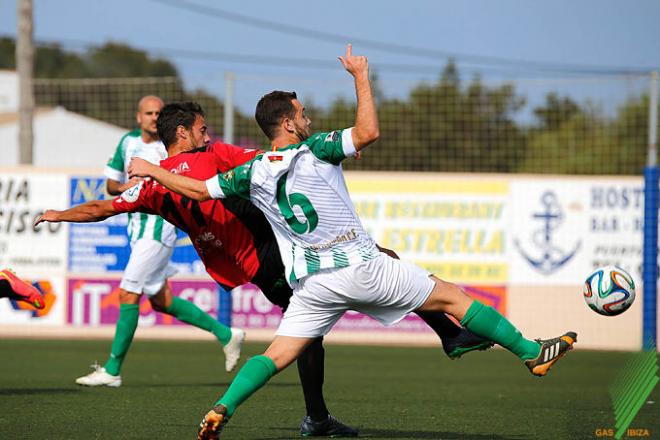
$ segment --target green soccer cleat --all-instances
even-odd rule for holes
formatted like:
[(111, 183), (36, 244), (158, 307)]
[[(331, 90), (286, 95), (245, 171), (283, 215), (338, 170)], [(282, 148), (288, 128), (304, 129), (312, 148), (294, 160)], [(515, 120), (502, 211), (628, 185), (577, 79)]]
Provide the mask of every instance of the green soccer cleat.
[(229, 419), (226, 415), (227, 408), (223, 405), (217, 405), (205, 415), (200, 424), (197, 437), (198, 440), (215, 440), (219, 439), (220, 433), (228, 421)]
[(482, 338), (476, 335), (468, 330), (463, 328), (457, 336), (453, 338), (443, 338), (443, 349), (449, 358), (453, 360), (459, 358), (466, 353), (477, 350), (486, 350), (492, 347), (494, 344), (493, 342)]
[(536, 339), (541, 347), (539, 355), (536, 358), (527, 360), (524, 362), (534, 376), (545, 376), (552, 366), (572, 348), (574, 343), (577, 342), (577, 334), (574, 332), (568, 332), (559, 337), (546, 340)]

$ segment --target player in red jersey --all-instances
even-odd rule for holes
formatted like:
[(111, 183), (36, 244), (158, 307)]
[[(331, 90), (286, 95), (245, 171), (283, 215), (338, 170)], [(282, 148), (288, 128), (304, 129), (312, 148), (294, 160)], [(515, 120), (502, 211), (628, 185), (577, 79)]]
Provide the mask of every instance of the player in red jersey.
[[(48, 210), (34, 223), (63, 221), (80, 222), (98, 221), (123, 212), (137, 212), (156, 213), (188, 234), (210, 276), (227, 290), (249, 282), (256, 284), (271, 302), (283, 308), (288, 306), (291, 290), (284, 278), (284, 269), (274, 235), (263, 214), (248, 201), (239, 199), (204, 203), (193, 202), (170, 191), (153, 181), (142, 181), (126, 190), (113, 200), (91, 201), (63, 211)], [(210, 144), (201, 107), (193, 103), (172, 103), (164, 107), (158, 120), (158, 133), (168, 150), (169, 157), (160, 163), (169, 170), (197, 178), (207, 178), (221, 171), (226, 171), (253, 158), (259, 150), (241, 148), (219, 142)], [(307, 436), (355, 437), (357, 430), (340, 423), (329, 414), (322, 394), (324, 354), (321, 338), (301, 358), (298, 365), (307, 411), (300, 433)]]
[[(228, 290), (248, 282), (256, 284), (271, 302), (286, 310), (292, 291), (284, 277), (284, 268), (273, 232), (263, 214), (246, 200), (236, 198), (212, 200), (200, 203), (186, 198), (168, 190), (154, 181), (142, 181), (111, 201), (93, 201), (62, 211), (48, 211), (36, 222), (49, 221), (89, 222), (96, 221), (124, 212), (137, 212), (156, 213), (188, 234), (211, 277)], [(168, 151), (168, 157), (159, 164), (171, 172), (199, 179), (205, 179), (244, 163), (259, 154), (257, 150), (241, 148), (219, 142), (210, 144), (201, 107), (191, 103), (172, 103), (164, 107), (158, 120), (158, 133)], [(339, 422), (329, 414), (322, 394), (324, 355), (321, 337), (307, 348), (297, 363), (306, 404), (307, 414), (301, 426), (301, 434), (308, 436), (326, 435), (337, 436), (357, 436), (357, 431)], [(487, 348), (492, 344), (470, 334), (454, 324), (443, 314), (420, 314), (442, 339), (445, 350), (451, 358), (472, 350)]]

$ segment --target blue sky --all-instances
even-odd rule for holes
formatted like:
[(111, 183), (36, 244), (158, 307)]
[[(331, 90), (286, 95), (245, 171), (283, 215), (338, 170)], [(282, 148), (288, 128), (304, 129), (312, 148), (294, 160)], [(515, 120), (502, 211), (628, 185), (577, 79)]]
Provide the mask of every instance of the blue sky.
[[(274, 88), (299, 90), (321, 103), (339, 93), (352, 96), (350, 80), (338, 65), (317, 69), (240, 63), (235, 56), (210, 56), (203, 59), (184, 57), (174, 51), (199, 51), (230, 54), (333, 61), (344, 50), (340, 42), (319, 40), (278, 32), (259, 26), (251, 26), (192, 11), (197, 6), (215, 8), (280, 24), (282, 29), (292, 26), (390, 44), (457, 54), (459, 69), (468, 77), (478, 71), (485, 80), (514, 78), (533, 95), (542, 93), (524, 83), (535, 84), (541, 78), (556, 80), (567, 75), (553, 72), (520, 70), (512, 63), (503, 63), (498, 67), (468, 64), (470, 55), (565, 65), (614, 67), (621, 70), (636, 69), (650, 70), (660, 67), (660, 2), (650, 0), (622, 1), (600, 0), (568, 1), (479, 0), (449, 1), (411, 0), (404, 2), (365, 0), (313, 2), (296, 0), (264, 1), (160, 0), (115, 0), (111, 2), (82, 0), (34, 0), (35, 36), (36, 40), (61, 41), (64, 47), (81, 48), (81, 43), (102, 44), (109, 40), (124, 42), (154, 54), (163, 55), (175, 63), (189, 87), (204, 87), (222, 96), (224, 71), (237, 73), (237, 99), (240, 106), (249, 106), (262, 94)], [(445, 57), (423, 57), (368, 48), (355, 43), (355, 52), (368, 55), (371, 67), (379, 70), (386, 94), (403, 95), (416, 81), (433, 79), (446, 61)], [(16, 35), (16, 1), (0, 0), (0, 35)], [(389, 64), (422, 65), (402, 72), (381, 67)], [(582, 88), (574, 85), (568, 91)]]

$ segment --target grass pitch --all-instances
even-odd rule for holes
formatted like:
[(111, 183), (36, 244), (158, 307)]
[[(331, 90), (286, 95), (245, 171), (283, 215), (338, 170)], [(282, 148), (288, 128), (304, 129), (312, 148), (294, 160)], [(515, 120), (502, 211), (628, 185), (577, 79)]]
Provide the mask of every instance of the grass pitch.
[[(614, 428), (614, 419), (607, 388), (630, 355), (626, 353), (580, 351), (578, 346), (544, 378), (533, 378), (514, 356), (502, 350), (469, 354), (459, 361), (450, 361), (439, 348), (326, 346), (325, 395), (330, 411), (342, 421), (360, 429), (361, 437), (372, 439), (476, 439), (480, 440), (529, 439), (591, 439), (599, 437), (600, 430)], [(218, 345), (211, 342), (189, 342), (135, 341), (122, 372), (124, 382), (121, 388), (85, 388), (74, 385), (75, 377), (88, 373), (87, 365), (95, 359), (105, 361), (111, 341), (66, 341), (0, 340), (0, 439), (194, 439), (200, 418), (234, 378), (223, 371), (224, 359)], [(292, 366), (276, 377), (238, 410), (222, 434), (225, 439), (298, 439), (298, 426), (304, 414), (304, 406), (296, 368)], [(645, 405), (630, 427), (647, 429), (651, 438), (660, 438), (660, 389), (656, 388)], [(266, 344), (246, 344), (246, 356), (260, 353)]]

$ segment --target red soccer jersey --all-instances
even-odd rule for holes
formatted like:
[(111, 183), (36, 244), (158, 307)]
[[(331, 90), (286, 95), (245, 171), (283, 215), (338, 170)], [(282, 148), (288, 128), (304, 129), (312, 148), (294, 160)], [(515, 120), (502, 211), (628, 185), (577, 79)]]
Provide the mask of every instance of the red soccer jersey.
[[(194, 201), (168, 190), (157, 182), (150, 180), (128, 190), (113, 200), (113, 207), (119, 212), (143, 212), (157, 214), (187, 233), (211, 277), (216, 281), (231, 289), (250, 281), (256, 274), (260, 264), (256, 243), (265, 240), (274, 240), (273, 233), (261, 212), (246, 200), (238, 199), (209, 200), (201, 203)], [(188, 176), (200, 180), (205, 180), (242, 164), (255, 157), (259, 150), (241, 148), (218, 142), (210, 146), (170, 157), (160, 162), (160, 166), (174, 173)]]

